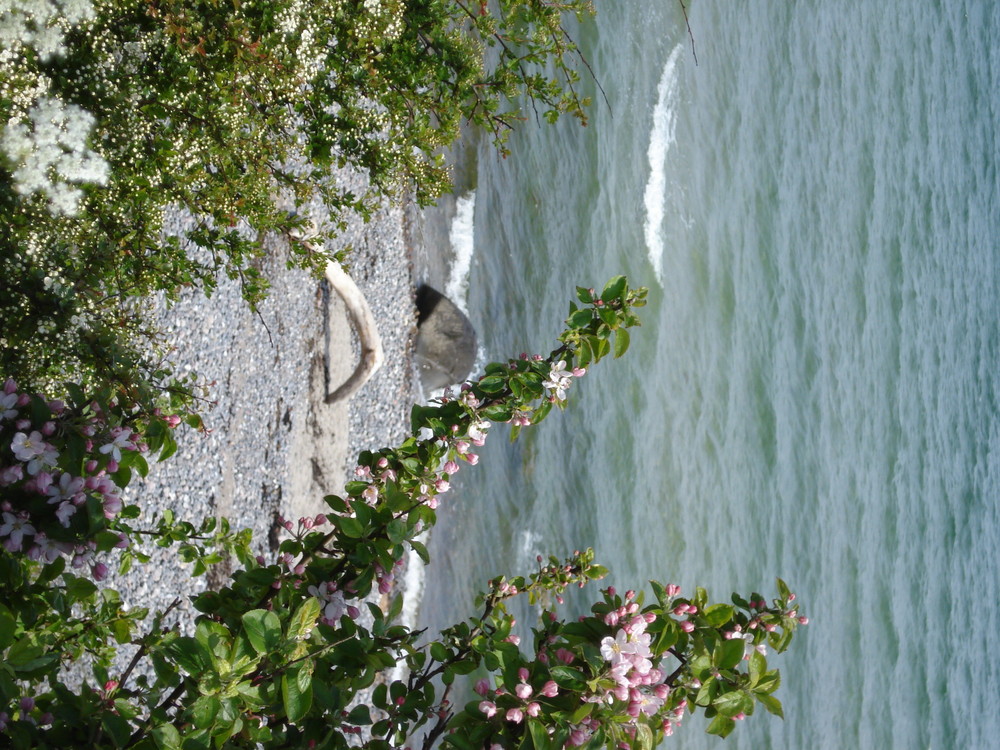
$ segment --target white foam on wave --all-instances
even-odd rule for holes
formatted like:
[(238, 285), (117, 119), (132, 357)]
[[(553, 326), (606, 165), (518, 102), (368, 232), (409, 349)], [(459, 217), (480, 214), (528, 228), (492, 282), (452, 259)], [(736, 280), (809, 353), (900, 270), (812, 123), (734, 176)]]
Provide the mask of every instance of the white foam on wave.
[(666, 61), (658, 87), (658, 98), (653, 114), (653, 122), (647, 154), (650, 171), (644, 194), (646, 217), (644, 229), (648, 255), (658, 282), (662, 285), (664, 241), (662, 228), (665, 212), (667, 185), (667, 156), (675, 141), (676, 115), (676, 102), (679, 79), (678, 63), (683, 45), (678, 44), (673, 50)]
[(543, 537), (541, 533), (530, 529), (525, 529), (518, 532), (518, 550), (517, 554), (518, 570), (530, 570), (535, 566), (537, 557), (541, 553), (542, 547)]
[(449, 238), (454, 257), (445, 291), (446, 295), (468, 316), (468, 298), (471, 263), (475, 248), (474, 236), (475, 192), (471, 191), (465, 195), (458, 198), (456, 202), (456, 214), (452, 222)]

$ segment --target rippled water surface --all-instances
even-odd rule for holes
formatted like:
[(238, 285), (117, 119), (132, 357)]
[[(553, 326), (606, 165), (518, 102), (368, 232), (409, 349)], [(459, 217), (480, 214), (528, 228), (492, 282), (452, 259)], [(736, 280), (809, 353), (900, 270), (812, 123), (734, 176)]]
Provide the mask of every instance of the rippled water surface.
[[(550, 349), (576, 284), (596, 285), (620, 271), (652, 290), (628, 357), (596, 367), (571, 394), (571, 408), (510, 447), (503, 436), (487, 445), (480, 467), (463, 471), (458, 492), (443, 506), (421, 618), (433, 626), (468, 615), (473, 593), (493, 574), (532, 567), (534, 555), (594, 545), (620, 587), (650, 578), (704, 586), (721, 599), (735, 589), (770, 586), (778, 574), (791, 584), (812, 622), (781, 660), (786, 721), (756, 714), (727, 741), (733, 748), (991, 748), (1000, 734), (999, 492), (1000, 488), (1000, 280), (998, 166), (1000, 111), (1000, 3), (697, 2), (690, 7), (694, 49), (672, 2), (604, 2), (596, 24), (578, 36), (609, 99), (596, 92), (591, 126), (526, 127), (512, 139), (513, 156), (503, 161), (481, 148), (472, 219), (452, 235), (471, 257), (467, 304), (489, 358)], [(699, 716), (670, 741), (686, 748), (716, 747)]]

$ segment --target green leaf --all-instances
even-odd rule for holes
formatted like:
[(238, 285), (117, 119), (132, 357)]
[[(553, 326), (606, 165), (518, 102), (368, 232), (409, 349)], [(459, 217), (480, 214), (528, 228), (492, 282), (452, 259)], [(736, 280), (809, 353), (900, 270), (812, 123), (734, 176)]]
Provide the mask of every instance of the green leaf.
[(410, 540), (409, 544), (414, 551), (415, 551), (425, 564), (429, 564), (429, 552), (424, 544), (415, 540)]
[(700, 706), (706, 706), (710, 705), (717, 695), (719, 687), (719, 682), (713, 677), (711, 677), (703, 683), (696, 696), (695, 703)]
[(556, 745), (548, 735), (544, 724), (540, 721), (536, 719), (529, 719), (527, 723), (529, 731), (535, 750), (555, 750)]
[(210, 652), (194, 638), (185, 636), (176, 639), (164, 649), (167, 655), (182, 669), (190, 675), (195, 677), (199, 676), (211, 667), (212, 662)]
[(507, 383), (507, 377), (500, 375), (490, 375), (481, 379), (478, 383), (479, 388), (487, 394), (493, 394), (498, 393), (504, 389)]
[(15, 634), (15, 628), (16, 622), (14, 617), (8, 608), (0, 603), (0, 651), (4, 650), (13, 643)]
[(622, 298), (623, 294), (627, 289), (627, 278), (622, 275), (614, 277), (608, 281), (601, 293), (600, 297), (606, 304)]
[(771, 670), (762, 675), (755, 688), (755, 692), (759, 694), (771, 694), (779, 688), (781, 683), (780, 674), (778, 670)]
[(636, 732), (635, 743), (631, 746), (636, 750), (653, 750), (654, 744), (654, 739), (652, 730), (646, 723), (639, 723), (636, 728)]
[(772, 695), (757, 693), (755, 696), (758, 702), (762, 704), (768, 712), (781, 718), (784, 719), (782, 705), (780, 701)]
[(281, 640), (281, 624), (277, 615), (272, 612), (260, 609), (256, 609), (245, 613), (242, 618), (243, 625), (251, 644), (258, 654), (267, 654), (276, 648)]
[(742, 661), (745, 651), (745, 641), (741, 638), (735, 638), (730, 640), (723, 640), (718, 643), (713, 653), (713, 661), (720, 670), (731, 670)]
[(567, 318), (566, 323), (569, 328), (580, 329), (587, 327), (593, 319), (593, 314), (591, 309), (583, 309), (574, 313)]
[(344, 535), (350, 538), (361, 538), (364, 534), (364, 527), (358, 519), (348, 516), (343, 516), (337, 518), (334, 522), (341, 530)]
[(154, 728), (150, 733), (157, 747), (161, 750), (178, 750), (181, 748), (179, 731), (171, 724), (167, 723)]
[(560, 687), (571, 690), (577, 691), (582, 689), (586, 683), (586, 678), (583, 672), (568, 666), (560, 665), (555, 665), (550, 670), (550, 674), (552, 678)]
[(749, 713), (752, 709), (752, 699), (750, 695), (739, 689), (735, 689), (728, 692), (723, 693), (712, 701), (712, 705), (720, 714), (731, 718), (740, 713)]
[(198, 698), (192, 706), (191, 713), (195, 727), (200, 729), (207, 728), (212, 726), (220, 709), (220, 701), (215, 695), (203, 695)]
[(292, 617), (288, 627), (288, 639), (298, 639), (308, 636), (318, 619), (321, 607), (320, 601), (316, 597), (311, 597), (303, 602), (296, 610)]
[(296, 723), (305, 717), (311, 707), (312, 700), (311, 673), (303, 666), (290, 667), (282, 677), (281, 684), (282, 700), (285, 712), (289, 722)]
[(132, 733), (131, 725), (124, 719), (120, 716), (109, 711), (105, 711), (100, 713), (100, 719), (103, 730), (107, 733), (116, 747), (125, 747)]
[(346, 723), (352, 724), (358, 726), (366, 726), (372, 723), (369, 707), (363, 704), (355, 707), (346, 718)]
[(735, 722), (733, 719), (726, 717), (719, 713), (706, 730), (707, 733), (716, 735), (721, 738), (725, 738), (732, 732), (735, 727)]
[(406, 522), (397, 518), (389, 522), (386, 528), (386, 532), (389, 539), (393, 544), (398, 544), (404, 541), (408, 535), (408, 527)]
[(779, 593), (779, 595), (783, 600), (787, 600), (791, 593), (787, 585), (781, 578), (777, 578), (776, 581)]
[(725, 604), (714, 604), (705, 609), (703, 615), (711, 626), (717, 628), (729, 622), (732, 618), (734, 613), (734, 609), (731, 605)]
[(512, 418), (513, 414), (511, 407), (504, 404), (493, 404), (482, 409), (481, 414), (486, 419), (496, 422), (507, 422)]
[(149, 468), (146, 460), (140, 453), (133, 453), (130, 465), (138, 472), (141, 477), (146, 477), (148, 474)]
[(749, 662), (749, 674), (751, 686), (756, 686), (767, 668), (766, 657), (755, 649), (751, 652)]

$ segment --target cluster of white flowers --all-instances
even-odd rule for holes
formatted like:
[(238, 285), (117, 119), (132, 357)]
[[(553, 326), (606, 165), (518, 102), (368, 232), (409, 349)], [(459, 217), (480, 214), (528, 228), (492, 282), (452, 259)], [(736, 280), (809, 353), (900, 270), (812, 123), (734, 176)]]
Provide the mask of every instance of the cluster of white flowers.
[(28, 112), (30, 124), (15, 120), (9, 121), (0, 139), (0, 146), (14, 165), (13, 176), (16, 191), (21, 194), (44, 193), (48, 196), (50, 211), (55, 215), (75, 215), (83, 191), (71, 183), (106, 184), (110, 167), (102, 157), (88, 148), (87, 140), (95, 121), (94, 116), (76, 105), (68, 105), (57, 99), (45, 97), (38, 100)]
[(358, 38), (370, 40), (377, 49), (384, 43), (396, 39), (403, 30), (403, 4), (396, 0), (364, 0), (363, 7), (366, 15), (358, 17), (356, 32)]
[(91, 0), (4, 0), (0, 5), (0, 46), (13, 50), (28, 47), (34, 49), (43, 61), (62, 53), (65, 32), (72, 27), (94, 18), (95, 12)]

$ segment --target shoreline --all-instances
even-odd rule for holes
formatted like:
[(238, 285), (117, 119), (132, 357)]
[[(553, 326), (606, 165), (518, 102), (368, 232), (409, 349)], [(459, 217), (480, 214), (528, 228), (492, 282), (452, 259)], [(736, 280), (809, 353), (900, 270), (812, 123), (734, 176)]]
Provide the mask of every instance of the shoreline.
[[(253, 551), (273, 561), (281, 538), (275, 526), (278, 515), (297, 523), (299, 518), (325, 512), (324, 495), (342, 492), (359, 452), (401, 442), (408, 434), (410, 406), (421, 397), (412, 359), (412, 340), (416, 330), (415, 285), (408, 222), (409, 202), (382, 205), (367, 224), (353, 214), (336, 241), (338, 248), (350, 246), (350, 274), (369, 302), (382, 339), (386, 362), (350, 400), (327, 406), (325, 399), (355, 368), (359, 348), (342, 302), (325, 284), (302, 270), (285, 268), (286, 249), (279, 238), (265, 238), (266, 256), (260, 264), (272, 287), (257, 316), (251, 313), (241, 298), (238, 282), (223, 277), (211, 298), (194, 291), (158, 314), (179, 372), (198, 372), (200, 382), (213, 383), (208, 393), (214, 404), (200, 410), (208, 430), (200, 434), (182, 426), (176, 455), (164, 463), (153, 463), (146, 479), (135, 476), (123, 495), (128, 503), (138, 503), (147, 523), (168, 507), (178, 519), (194, 522), (211, 515), (229, 518), (233, 529), (250, 528), (254, 534)], [(193, 579), (173, 549), (145, 548), (153, 559), (122, 576), (112, 573), (106, 584), (118, 590), (126, 606), (164, 610), (176, 598), (183, 600), (172, 621), (191, 622), (190, 596), (225, 584), (232, 569), (228, 561), (211, 567), (206, 576)], [(171, 216), (166, 228), (172, 232), (183, 230), (183, 217)]]

